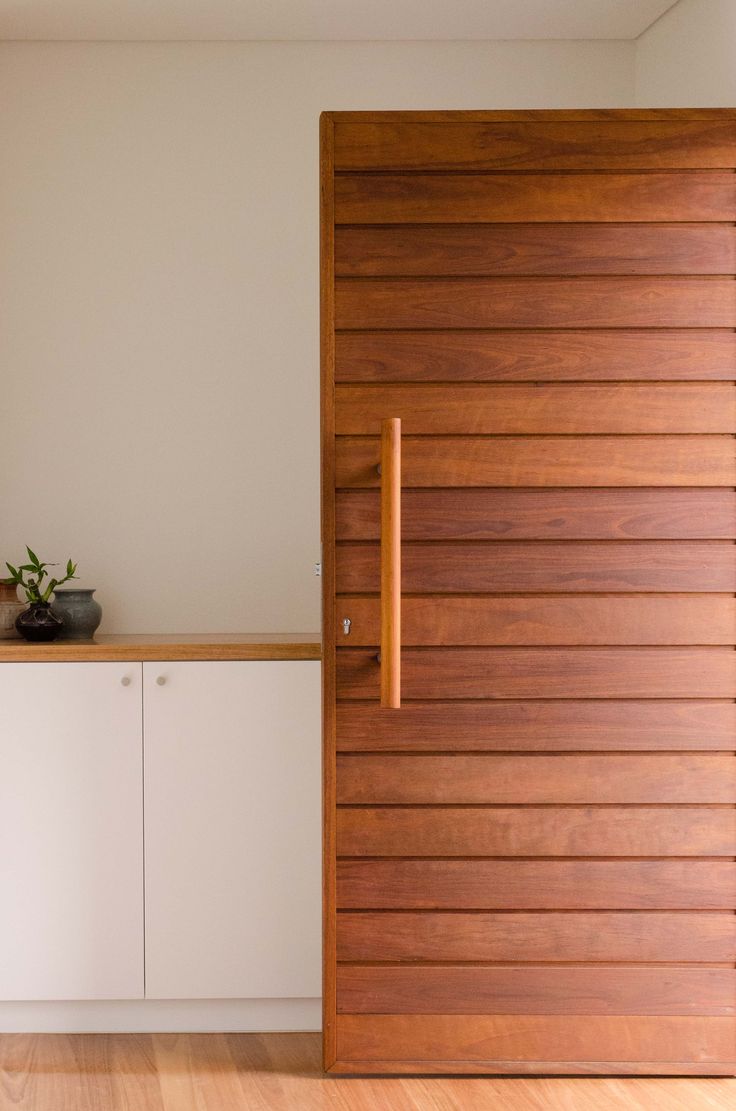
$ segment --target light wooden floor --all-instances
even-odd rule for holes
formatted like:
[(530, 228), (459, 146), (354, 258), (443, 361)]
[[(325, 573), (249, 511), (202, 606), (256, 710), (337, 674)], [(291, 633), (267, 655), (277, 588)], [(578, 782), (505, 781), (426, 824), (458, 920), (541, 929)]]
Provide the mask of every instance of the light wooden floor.
[(736, 1108), (736, 1079), (537, 1079), (533, 1078), (483, 1079), (325, 1079), (320, 1075), (319, 1036), (310, 1034), (228, 1035), (4, 1035), (0, 1036), (0, 1111), (236, 1111), (333, 1111), (588, 1111), (724, 1111)]

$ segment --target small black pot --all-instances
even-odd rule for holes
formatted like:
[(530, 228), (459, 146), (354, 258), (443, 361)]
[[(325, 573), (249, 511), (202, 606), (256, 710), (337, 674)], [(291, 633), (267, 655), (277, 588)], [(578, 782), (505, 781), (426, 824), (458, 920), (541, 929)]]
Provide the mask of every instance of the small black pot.
[(16, 618), (15, 626), (20, 635), (29, 642), (49, 642), (54, 640), (62, 629), (63, 621), (52, 612), (50, 605), (46, 602), (37, 602), (32, 604)]

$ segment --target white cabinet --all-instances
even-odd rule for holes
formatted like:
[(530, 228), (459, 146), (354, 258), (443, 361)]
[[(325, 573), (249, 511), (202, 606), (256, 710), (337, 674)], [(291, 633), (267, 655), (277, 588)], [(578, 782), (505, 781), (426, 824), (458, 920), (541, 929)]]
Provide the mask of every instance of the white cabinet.
[(301, 999), (320, 995), (320, 664), (309, 660), (156, 662), (0, 663), (0, 1000)]
[(0, 668), (0, 998), (5, 1000), (72, 999), (133, 999), (143, 995), (143, 895), (141, 665), (116, 663), (5, 663)]
[(320, 992), (321, 883), (320, 878), (320, 706), (319, 663), (314, 661), (217, 662), (144, 663), (146, 906), (146, 996), (153, 999), (318, 996)]

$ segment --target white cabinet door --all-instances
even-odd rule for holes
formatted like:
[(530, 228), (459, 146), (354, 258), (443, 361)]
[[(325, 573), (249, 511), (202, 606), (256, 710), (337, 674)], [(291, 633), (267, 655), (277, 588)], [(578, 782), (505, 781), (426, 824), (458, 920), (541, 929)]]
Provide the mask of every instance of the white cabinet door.
[(100, 663), (2, 663), (0, 671), (0, 1000), (131, 999), (143, 996), (141, 664)]
[(320, 664), (314, 661), (192, 662), (144, 665), (146, 920), (146, 995), (150, 998), (304, 997), (320, 995), (321, 868), (320, 763)]

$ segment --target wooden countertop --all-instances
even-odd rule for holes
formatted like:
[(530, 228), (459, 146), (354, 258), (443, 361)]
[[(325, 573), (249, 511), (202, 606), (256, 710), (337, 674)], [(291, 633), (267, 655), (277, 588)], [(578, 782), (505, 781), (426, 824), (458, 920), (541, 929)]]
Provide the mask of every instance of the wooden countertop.
[(102, 635), (89, 642), (58, 641), (47, 644), (33, 644), (20, 640), (0, 640), (0, 662), (174, 661), (245, 660), (321, 660), (321, 640), (317, 633), (255, 634), (235, 634)]

